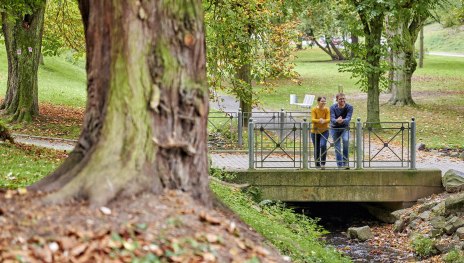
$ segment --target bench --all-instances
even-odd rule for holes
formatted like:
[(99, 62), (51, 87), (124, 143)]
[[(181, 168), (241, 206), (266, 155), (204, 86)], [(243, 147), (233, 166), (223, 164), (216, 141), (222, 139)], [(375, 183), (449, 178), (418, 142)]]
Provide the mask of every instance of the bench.
[(315, 95), (306, 94), (304, 98), (303, 103), (298, 103), (297, 100), (296, 94), (290, 94), (290, 105), (297, 105), (297, 106), (310, 108), (314, 102), (315, 96)]

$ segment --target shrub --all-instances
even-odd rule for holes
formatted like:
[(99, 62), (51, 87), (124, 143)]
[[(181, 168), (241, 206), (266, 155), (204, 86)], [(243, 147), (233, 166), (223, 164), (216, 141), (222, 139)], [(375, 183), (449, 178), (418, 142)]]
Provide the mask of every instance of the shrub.
[(447, 253), (443, 258), (444, 262), (449, 263), (464, 263), (464, 253), (461, 251), (457, 249), (453, 249)]
[(434, 240), (431, 239), (427, 237), (421, 236), (417, 236), (413, 238), (412, 243), (412, 247), (416, 254), (421, 258), (426, 258), (436, 253), (437, 252), (434, 246)]

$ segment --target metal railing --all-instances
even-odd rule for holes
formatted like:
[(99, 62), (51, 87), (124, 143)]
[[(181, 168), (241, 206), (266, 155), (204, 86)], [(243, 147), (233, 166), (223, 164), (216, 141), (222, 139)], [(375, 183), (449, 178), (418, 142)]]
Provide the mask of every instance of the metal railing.
[(346, 129), (341, 130), (329, 128), (329, 134), (322, 135), (319, 139), (327, 140), (327, 148), (318, 154), (319, 158), (315, 158), (314, 143), (310, 136), (311, 124), (304, 119), (310, 117), (310, 112), (283, 111), (277, 112), (218, 112), (211, 112), (208, 119), (209, 145), (210, 151), (234, 150), (247, 151), (249, 155), (249, 168), (297, 168), (301, 169), (316, 168), (321, 164), (322, 156), (326, 156), (325, 165), (326, 169), (337, 168), (341, 163), (335, 159), (338, 152), (343, 158), (343, 150), (335, 146), (342, 141), (341, 137), (334, 137), (333, 133), (348, 133), (348, 152), (346, 162), (349, 169), (378, 168), (403, 168), (416, 169), (416, 157), (415, 153), (416, 143), (416, 126), (414, 118), (409, 122), (396, 122), (362, 123), (359, 118)]
[[(350, 123), (349, 128), (329, 128), (326, 133), (321, 134), (319, 139), (327, 141), (326, 148), (317, 153), (314, 146), (319, 142), (316, 135), (314, 141), (310, 138), (311, 126), (309, 122), (278, 123), (274, 128), (266, 128), (262, 123), (250, 121), (249, 126), (248, 136), (249, 169), (262, 168), (297, 168), (301, 169), (320, 168), (323, 164), (325, 169), (334, 169), (338, 168), (349, 169), (382, 168), (404, 168), (415, 169), (416, 165), (415, 152), (415, 122), (413, 118), (411, 122), (399, 122), (361, 123), (359, 117), (356, 123)], [(348, 151), (344, 150), (340, 144), (346, 144)], [(317, 135), (319, 131), (312, 131)], [(283, 136), (278, 135), (283, 132)], [(346, 138), (342, 139), (345, 134)]]

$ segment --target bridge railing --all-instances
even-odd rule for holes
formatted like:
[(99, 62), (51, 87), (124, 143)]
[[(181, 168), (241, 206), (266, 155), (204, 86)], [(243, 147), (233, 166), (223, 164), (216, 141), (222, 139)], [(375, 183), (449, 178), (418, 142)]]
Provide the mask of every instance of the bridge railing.
[(288, 123), (302, 122), (303, 118), (309, 117), (310, 113), (308, 112), (292, 112), (281, 109), (281, 111), (267, 112), (242, 112), (240, 108), (237, 112), (213, 111), (209, 113), (208, 124), (208, 146), (211, 151), (245, 151), (249, 148), (247, 147), (248, 137), (248, 133), (246, 128), (248, 120), (252, 117), (255, 122), (259, 122), (264, 127), (273, 130), (279, 134), (280, 138), (284, 137), (285, 124)]
[(411, 160), (411, 153), (413, 153), (415, 148), (411, 148), (411, 127), (413, 126), (413, 122), (382, 122), (380, 126), (375, 123), (369, 123), (367, 122), (363, 124), (364, 143), (363, 141), (363, 166), (366, 168), (410, 168), (412, 163)]
[[(331, 128), (326, 132), (321, 134), (319, 139), (316, 135), (313, 142), (310, 137), (311, 125), (305, 119), (301, 122), (293, 122), (277, 123), (273, 126), (269, 126), (265, 123), (250, 121), (248, 125), (248, 141), (249, 169), (262, 168), (318, 168), (323, 164), (326, 169), (342, 168), (347, 169), (380, 168), (406, 168), (415, 169), (415, 124), (414, 119), (410, 122), (361, 123), (359, 117), (356, 123), (351, 123), (348, 128), (337, 129)], [(318, 140), (327, 140), (327, 147), (317, 154), (314, 148), (314, 143), (318, 143)], [(336, 147), (341, 141), (344, 134), (348, 139), (348, 154), (343, 152), (343, 147)], [(337, 152), (342, 160), (336, 158)], [(333, 136), (336, 132), (341, 136)], [(326, 156), (325, 163), (322, 156)]]
[[(209, 139), (208, 144), (210, 151), (249, 151), (249, 168), (266, 168), (282, 166), (282, 168), (317, 168), (317, 163), (325, 152), (326, 156), (326, 168), (336, 168), (338, 165), (335, 157), (337, 152), (343, 155), (343, 151), (334, 146), (342, 139), (334, 139), (332, 134), (337, 129), (329, 129), (329, 135), (324, 135), (327, 142), (327, 149), (319, 154), (319, 159), (315, 158), (314, 144), (310, 137), (311, 125), (304, 119), (310, 117), (310, 112), (282, 111), (268, 112), (210, 112), (208, 122)], [(352, 123), (346, 131), (349, 135), (349, 153), (346, 162), (349, 168), (408, 168), (415, 169), (415, 122), (413, 118), (411, 122), (396, 122), (362, 123), (358, 119), (356, 123)], [(252, 122), (254, 128), (250, 130), (249, 126)], [(248, 123), (249, 119), (254, 121)]]

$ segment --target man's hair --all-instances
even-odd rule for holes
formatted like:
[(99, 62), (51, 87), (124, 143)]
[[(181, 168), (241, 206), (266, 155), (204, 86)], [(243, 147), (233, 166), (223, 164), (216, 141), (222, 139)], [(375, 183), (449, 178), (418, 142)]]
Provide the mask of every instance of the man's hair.
[(325, 99), (327, 98), (323, 96), (319, 96), (317, 99), (318, 102), (322, 101), (321, 100), (321, 99)]
[(336, 96), (337, 101), (339, 97), (345, 97), (345, 94), (343, 93), (338, 93)]

